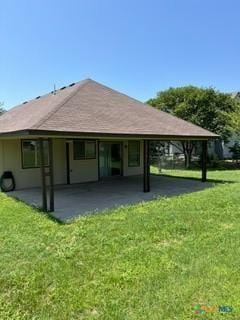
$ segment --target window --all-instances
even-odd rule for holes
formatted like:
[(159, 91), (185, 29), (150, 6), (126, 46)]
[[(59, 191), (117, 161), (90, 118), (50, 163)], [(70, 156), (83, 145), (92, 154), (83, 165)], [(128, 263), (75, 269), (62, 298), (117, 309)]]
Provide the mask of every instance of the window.
[(85, 142), (83, 141), (77, 140), (79, 141), (74, 141), (73, 146), (74, 156), (74, 160), (86, 159), (85, 158)]
[(91, 140), (75, 140), (73, 143), (73, 148), (74, 160), (95, 159), (96, 159), (96, 142)]
[(138, 141), (129, 141), (128, 144), (128, 166), (131, 167), (139, 167), (140, 165), (140, 142)]
[[(40, 167), (40, 153), (39, 144), (37, 140), (22, 140), (22, 166), (24, 169), (29, 168), (35, 168)], [(44, 153), (44, 163), (45, 165), (49, 165), (49, 150), (48, 141), (44, 139), (43, 143)]]

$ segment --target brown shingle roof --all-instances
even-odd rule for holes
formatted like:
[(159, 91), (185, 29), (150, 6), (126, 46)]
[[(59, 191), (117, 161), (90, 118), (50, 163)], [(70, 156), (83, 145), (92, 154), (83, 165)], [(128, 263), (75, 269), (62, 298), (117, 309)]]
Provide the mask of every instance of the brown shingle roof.
[(67, 87), (61, 90), (57, 90), (55, 94), (51, 93), (45, 95), (39, 98), (18, 106), (12, 109), (0, 117), (0, 133), (7, 133), (28, 130), (32, 131), (36, 130), (56, 132), (110, 134), (136, 135), (170, 137), (205, 137), (207, 138), (216, 137), (216, 135), (197, 126), (154, 108), (107, 87), (92, 80), (88, 79)]

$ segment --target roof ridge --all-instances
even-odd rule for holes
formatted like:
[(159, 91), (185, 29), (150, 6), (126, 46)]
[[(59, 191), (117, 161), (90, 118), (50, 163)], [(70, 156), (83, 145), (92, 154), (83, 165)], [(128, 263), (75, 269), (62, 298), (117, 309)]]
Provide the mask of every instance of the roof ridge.
[(91, 80), (87, 79), (86, 79), (82, 81), (82, 83), (78, 86), (77, 86), (76, 90), (73, 91), (69, 96), (64, 99), (64, 101), (59, 104), (58, 104), (41, 119), (36, 123), (31, 126), (31, 128), (35, 128), (34, 129), (38, 128), (54, 114), (64, 106), (76, 93), (77, 95), (78, 90), (84, 86)]
[(98, 82), (92, 79), (89, 79), (89, 81), (96, 83), (96, 84), (106, 88), (110, 90), (111, 90), (111, 91), (126, 97), (132, 100), (142, 104), (146, 106), (150, 106), (149, 105), (141, 101), (126, 94), (121, 92), (106, 85)]

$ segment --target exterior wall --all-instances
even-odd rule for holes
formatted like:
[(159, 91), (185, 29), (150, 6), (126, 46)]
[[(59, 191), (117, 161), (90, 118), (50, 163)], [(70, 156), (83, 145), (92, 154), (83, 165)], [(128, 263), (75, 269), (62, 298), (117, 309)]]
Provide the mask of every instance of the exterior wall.
[(128, 141), (124, 141), (123, 144), (123, 175), (126, 176), (136, 175), (143, 174), (143, 142), (141, 139), (140, 144), (140, 166), (138, 167), (128, 167)]
[(67, 178), (66, 159), (66, 144), (65, 139), (53, 139), (53, 153), (54, 173), (54, 183), (57, 184), (64, 184), (67, 182)]
[[(0, 144), (0, 175), (5, 171), (12, 171), (16, 182), (16, 189), (20, 189), (41, 186), (40, 168), (36, 168), (22, 169), (21, 146), (21, 139), (9, 140), (2, 140)], [(54, 179), (56, 184), (66, 183), (65, 146), (64, 140), (54, 139), (53, 142), (54, 166)]]
[(234, 142), (239, 142), (240, 138), (240, 136), (236, 134), (233, 134), (229, 139), (227, 143), (222, 142), (223, 148), (223, 155), (225, 159), (230, 159), (232, 158), (232, 154), (229, 149), (229, 147), (231, 147), (236, 143)]
[(0, 174), (2, 174), (3, 170), (3, 143), (0, 139)]
[[(69, 147), (70, 157), (70, 168), (71, 170), (70, 175), (70, 179), (71, 183), (77, 183), (91, 181), (98, 181), (98, 153), (96, 159), (88, 160), (73, 160), (73, 145), (71, 142)], [(140, 141), (140, 167), (128, 167), (128, 141), (124, 139), (123, 144), (123, 175), (126, 176), (142, 174), (143, 172), (143, 141)]]
[[(218, 143), (220, 143), (223, 159), (232, 159), (232, 154), (229, 149), (229, 147), (231, 147), (236, 143), (234, 142), (239, 142), (240, 138), (240, 136), (236, 134), (233, 134), (230, 138), (229, 136), (228, 142), (221, 141)], [(208, 150), (210, 155), (218, 157), (217, 156), (215, 145), (215, 141), (210, 141), (208, 147), (209, 145), (209, 149)]]
[(96, 154), (96, 159), (82, 160), (74, 160), (73, 157), (73, 143), (71, 142), (69, 143), (70, 169), (70, 180), (71, 184), (74, 183), (78, 183), (92, 181), (97, 181), (98, 179), (98, 154)]
[[(220, 146), (222, 151), (220, 154), (222, 153), (223, 160), (224, 159), (230, 159), (232, 158), (232, 154), (228, 148), (233, 146), (235, 142), (240, 140), (240, 136), (235, 134), (234, 134), (229, 138), (228, 142), (223, 142), (225, 141), (220, 142)], [(218, 157), (218, 153), (216, 151), (216, 144), (215, 146), (216, 141), (212, 140), (211, 139), (208, 143), (208, 152), (210, 156), (214, 157)], [(170, 148), (169, 155), (173, 155), (175, 153), (180, 153), (179, 149), (172, 145), (170, 145)], [(174, 142), (175, 145), (179, 145), (180, 149), (181, 148), (181, 144), (178, 142)]]
[[(21, 139), (7, 139), (5, 140), (0, 140), (0, 176), (5, 171), (12, 171), (16, 182), (16, 189), (32, 188), (41, 186), (41, 181), (40, 168), (36, 168), (22, 169), (21, 143)], [(70, 183), (79, 183), (89, 181), (98, 181), (98, 153), (96, 159), (88, 160), (73, 160), (73, 144), (71, 141), (69, 144)], [(66, 154), (66, 139), (53, 139), (53, 151), (54, 173), (54, 184), (67, 184)], [(143, 141), (140, 141), (140, 167), (128, 167), (128, 140), (123, 140), (123, 175), (126, 176), (142, 174), (143, 172)]]
[(21, 140), (2, 140), (2, 171), (12, 171), (16, 182), (16, 189), (26, 188), (40, 185), (40, 170), (36, 168), (30, 169), (22, 169), (21, 154)]

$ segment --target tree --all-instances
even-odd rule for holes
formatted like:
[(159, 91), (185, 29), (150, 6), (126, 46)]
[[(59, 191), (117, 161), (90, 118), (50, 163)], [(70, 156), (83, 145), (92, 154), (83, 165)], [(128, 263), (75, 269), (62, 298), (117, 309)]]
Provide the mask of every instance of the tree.
[(240, 101), (239, 99), (235, 99), (236, 103), (237, 103), (237, 107), (233, 113), (231, 113), (231, 126), (233, 133), (237, 134), (235, 135), (240, 135)]
[(232, 158), (234, 161), (235, 159), (237, 163), (240, 158), (240, 143), (237, 141), (236, 141), (233, 146), (229, 147), (229, 150), (232, 154)]
[[(220, 135), (222, 140), (227, 141), (232, 132), (232, 114), (238, 109), (238, 102), (228, 94), (222, 93), (212, 88), (201, 88), (193, 86), (186, 86), (184, 87), (172, 88), (159, 92), (156, 97), (147, 101), (151, 105), (162, 110), (170, 113), (185, 120), (189, 121), (206, 129), (214, 132)], [(182, 148), (185, 158), (185, 164), (187, 168), (190, 166), (192, 154), (196, 143), (193, 141), (181, 141)]]

